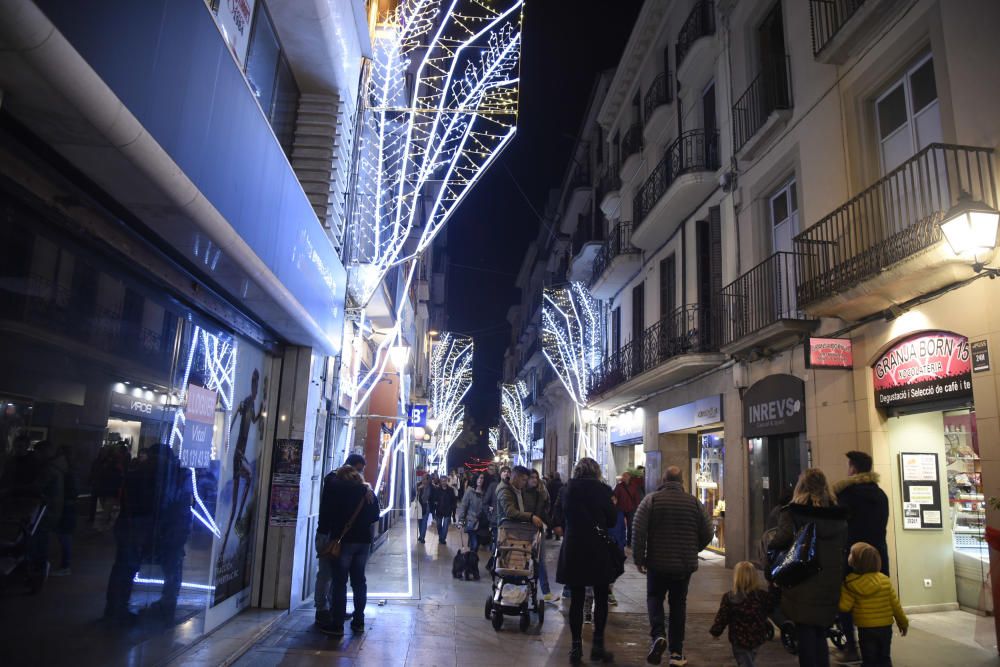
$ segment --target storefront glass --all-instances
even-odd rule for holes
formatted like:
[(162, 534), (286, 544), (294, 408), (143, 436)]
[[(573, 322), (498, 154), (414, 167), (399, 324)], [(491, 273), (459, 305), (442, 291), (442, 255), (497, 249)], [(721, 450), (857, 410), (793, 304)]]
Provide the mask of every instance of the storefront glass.
[(986, 578), (989, 572), (989, 549), (984, 539), (986, 511), (978, 435), (974, 410), (966, 409), (943, 413), (945, 462), (947, 472), (948, 498), (951, 514), (958, 602), (965, 607), (988, 611), (987, 602), (991, 597), (985, 586)]
[[(37, 664), (106, 664), (135, 661), (157, 662), (248, 604), (260, 492), (260, 455), (267, 427), (271, 360), (262, 349), (192, 312), (143, 279), (139, 270), (71, 240), (29, 205), (6, 199), (0, 206), (0, 271), (3, 285), (0, 318), (5, 343), (0, 349), (0, 401), (0, 513), (5, 520), (44, 504), (46, 512), (35, 536), (18, 535), (28, 548), (17, 551), (25, 560), (4, 578), (3, 595), (15, 596), (19, 614), (8, 616), (6, 631), (34, 650)], [(59, 627), (60, 641), (51, 642), (52, 627)], [(29, 584), (37, 594), (25, 597)]]
[(708, 548), (725, 553), (725, 518), (726, 504), (724, 496), (724, 465), (725, 439), (722, 430), (706, 433), (699, 433), (697, 437), (697, 458), (692, 459), (691, 479), (693, 480), (692, 491), (705, 506), (711, 517), (714, 534)]

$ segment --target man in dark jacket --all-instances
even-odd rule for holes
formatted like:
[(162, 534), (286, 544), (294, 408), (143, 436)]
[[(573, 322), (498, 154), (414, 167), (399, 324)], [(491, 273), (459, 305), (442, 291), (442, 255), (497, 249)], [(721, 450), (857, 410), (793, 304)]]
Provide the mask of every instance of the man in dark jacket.
[[(346, 589), (349, 578), (352, 587), (354, 608), (351, 626), (353, 632), (363, 632), (367, 590), (365, 570), (372, 542), (371, 525), (380, 518), (380, 507), (378, 499), (361, 476), (365, 463), (363, 457), (355, 454), (349, 457), (345, 466), (328, 475), (324, 481), (320, 504), (316, 538), (316, 550), (321, 553), (330, 542), (342, 537), (340, 558), (320, 558), (315, 592), (316, 623), (322, 632), (335, 636), (344, 635), (343, 623), (346, 617)], [(350, 518), (358, 512), (352, 523)]]
[(436, 503), (435, 518), (437, 525), (440, 545), (446, 544), (448, 533), (450, 523), (457, 507), (458, 501), (456, 490), (450, 484), (450, 479), (445, 475), (440, 478)]
[[(556, 503), (563, 485), (559, 471), (553, 471), (550, 478), (547, 482), (547, 489), (550, 501), (550, 506), (549, 510), (550, 516), (554, 513)], [(553, 527), (549, 526), (547, 530), (547, 538), (553, 538)], [(557, 534), (556, 539), (561, 539)]]
[[(880, 476), (872, 471), (872, 456), (860, 451), (849, 451), (846, 455), (848, 462), (848, 477), (835, 484), (834, 489), (839, 507), (849, 510), (847, 549), (856, 542), (867, 542), (878, 550), (882, 560), (882, 573), (889, 576), (889, 561), (886, 534), (889, 511), (887, 496), (879, 486)], [(852, 614), (848, 612), (839, 615), (841, 626), (847, 640), (842, 651), (835, 655), (836, 659), (843, 661), (860, 661), (854, 629)], [(845, 562), (844, 576), (851, 572)]]
[(658, 490), (644, 498), (636, 511), (633, 533), (633, 556), (639, 572), (647, 574), (647, 608), (651, 629), (652, 643), (646, 660), (652, 664), (659, 664), (663, 654), (668, 647), (668, 641), (665, 636), (664, 598), (669, 595), (669, 644), (671, 666), (687, 665), (683, 653), (684, 632), (686, 620), (686, 601), (691, 574), (698, 569), (698, 554), (712, 539), (712, 529), (706, 509), (696, 498), (684, 490), (682, 472), (678, 466), (669, 466), (665, 473), (663, 483)]
[(522, 493), (526, 486), (530, 470), (521, 466), (516, 466), (511, 474), (509, 482), (502, 482), (497, 489), (497, 504), (498, 526), (509, 522), (518, 523), (533, 523), (539, 530), (544, 526), (543, 517), (536, 513), (538, 508), (529, 506)]

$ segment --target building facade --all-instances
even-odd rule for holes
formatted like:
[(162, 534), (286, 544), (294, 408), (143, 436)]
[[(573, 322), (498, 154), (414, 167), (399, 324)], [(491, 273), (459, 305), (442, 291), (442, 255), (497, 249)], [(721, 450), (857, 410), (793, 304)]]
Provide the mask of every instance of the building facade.
[(997, 19), (994, 3), (967, 5), (928, 1), (804, 2), (646, 2), (598, 115), (612, 164), (601, 180), (600, 203), (612, 244), (589, 280), (591, 292), (607, 304), (608, 352), (593, 378), (589, 403), (616, 439), (640, 428), (650, 489), (668, 464), (682, 467), (687, 487), (709, 507), (715, 529), (711, 548), (725, 553), (728, 564), (753, 557), (768, 514), (789, 493), (802, 469), (816, 465), (835, 483), (846, 476), (846, 451), (870, 452), (891, 504), (889, 530), (891, 570), (905, 607), (915, 611), (963, 608), (991, 612), (990, 559), (983, 532), (998, 521), (987, 501), (999, 479), (991, 469), (998, 399), (987, 353), (997, 330), (985, 305), (997, 296), (990, 268), (995, 237), (973, 252), (950, 245), (940, 229), (966, 200), (997, 209), (995, 155), (1000, 125), (987, 108), (996, 91), (986, 84), (996, 47), (982, 26)]

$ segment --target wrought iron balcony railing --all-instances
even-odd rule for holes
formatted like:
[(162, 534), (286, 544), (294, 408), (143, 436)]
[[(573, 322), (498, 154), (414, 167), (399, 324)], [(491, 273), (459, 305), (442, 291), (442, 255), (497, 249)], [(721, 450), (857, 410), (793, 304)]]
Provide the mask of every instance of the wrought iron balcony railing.
[(599, 200), (604, 198), (608, 193), (618, 191), (621, 185), (618, 165), (608, 164), (600, 179), (598, 186), (599, 192)]
[(790, 109), (792, 105), (790, 75), (788, 57), (784, 56), (765, 63), (761, 70), (738, 100), (733, 107), (734, 141), (734, 153), (740, 150), (764, 125), (771, 113), (777, 110)]
[(622, 138), (621, 149), (621, 154), (623, 159), (639, 153), (643, 146), (642, 124), (637, 122), (630, 126)]
[(852, 287), (878, 274), (888, 267), (940, 241), (942, 236), (939, 225), (944, 213), (957, 203), (962, 192), (995, 208), (997, 200), (991, 148), (940, 144), (931, 144), (846, 203), (795, 237), (795, 246), (800, 262), (799, 304), (806, 305)]
[(620, 222), (612, 231), (594, 260), (592, 275), (590, 283), (592, 285), (599, 279), (617, 256), (624, 254), (639, 253), (640, 250), (631, 245), (632, 226), (630, 222)]
[(798, 258), (794, 252), (777, 252), (724, 287), (721, 293), (721, 344), (726, 345), (763, 329), (781, 320), (805, 318), (798, 306), (796, 292), (798, 281)]
[(843, 26), (867, 0), (810, 0), (810, 22), (813, 50), (814, 56), (818, 55)]
[(677, 177), (686, 173), (698, 171), (715, 171), (719, 167), (718, 130), (695, 129), (685, 132), (667, 147), (664, 156), (636, 194), (633, 204), (634, 227), (638, 228), (659, 200)]
[(591, 375), (588, 390), (591, 395), (601, 394), (678, 356), (693, 353), (718, 351), (718, 312), (704, 305), (694, 304), (681, 307), (644, 331), (639, 338), (630, 342), (622, 348), (607, 355)]
[(657, 76), (650, 85), (646, 93), (643, 109), (644, 113), (644, 122), (648, 123), (653, 112), (657, 107), (669, 104), (673, 101), (673, 83), (672, 74), (669, 70)]
[(676, 67), (679, 68), (694, 42), (702, 37), (714, 34), (716, 29), (715, 22), (714, 4), (713, 0), (699, 0), (692, 9), (679, 32), (675, 49), (675, 59)]

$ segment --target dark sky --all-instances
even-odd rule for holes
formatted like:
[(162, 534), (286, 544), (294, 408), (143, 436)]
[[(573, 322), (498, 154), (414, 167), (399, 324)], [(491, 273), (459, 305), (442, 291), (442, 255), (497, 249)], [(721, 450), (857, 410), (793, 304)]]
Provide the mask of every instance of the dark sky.
[(516, 137), (483, 177), (446, 227), (450, 259), (448, 297), (449, 330), (475, 336), (474, 381), (466, 400), (467, 412), (473, 415), (479, 425), (498, 424), (499, 393), (504, 351), (511, 336), (505, 317), (508, 308), (520, 298), (513, 282), (527, 247), (537, 233), (540, 221), (532, 208), (542, 213), (549, 189), (559, 186), (597, 72), (616, 65), (641, 5), (642, 0), (527, 0), (524, 20), (519, 121)]

